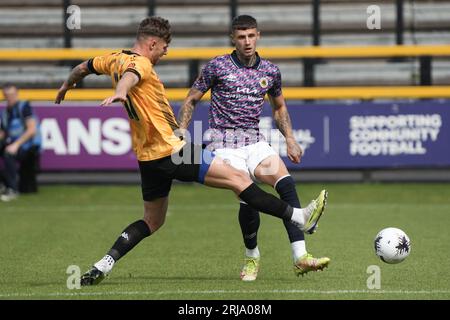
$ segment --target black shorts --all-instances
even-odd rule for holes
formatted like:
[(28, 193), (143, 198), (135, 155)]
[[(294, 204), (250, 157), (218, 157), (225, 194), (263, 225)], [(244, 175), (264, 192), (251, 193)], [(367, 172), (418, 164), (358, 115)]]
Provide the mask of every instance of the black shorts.
[(168, 196), (171, 188), (172, 180), (175, 179), (186, 182), (195, 182), (204, 183), (204, 179), (214, 156), (210, 151), (206, 150), (201, 145), (187, 144), (177, 153), (160, 159), (148, 161), (139, 161), (139, 165), (141, 177), (141, 181), (143, 200), (147, 201), (151, 201), (155, 199)]

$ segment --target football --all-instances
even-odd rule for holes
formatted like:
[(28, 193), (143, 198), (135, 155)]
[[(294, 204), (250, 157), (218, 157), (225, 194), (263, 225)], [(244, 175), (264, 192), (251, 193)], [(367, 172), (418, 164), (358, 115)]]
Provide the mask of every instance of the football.
[(382, 230), (377, 234), (374, 240), (375, 253), (382, 261), (386, 263), (393, 264), (399, 263), (406, 259), (409, 255), (411, 251), (411, 245), (410, 240), (406, 233), (400, 229), (391, 227)]

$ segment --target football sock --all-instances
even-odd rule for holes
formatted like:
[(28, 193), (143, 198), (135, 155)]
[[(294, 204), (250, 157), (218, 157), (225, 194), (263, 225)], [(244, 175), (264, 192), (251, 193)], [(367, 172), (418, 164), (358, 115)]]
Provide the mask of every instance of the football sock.
[(261, 189), (254, 183), (253, 183), (238, 195), (242, 200), (255, 209), (261, 212), (275, 216), (285, 220), (291, 220), (293, 217), (293, 208), (289, 205), (271, 194), (265, 192)]
[(258, 258), (260, 257), (260, 253), (258, 248), (257, 245), (254, 249), (250, 249), (246, 248), (245, 253), (246, 251), (246, 257), (254, 258)]
[(294, 262), (296, 261), (307, 253), (306, 249), (306, 245), (304, 240), (300, 241), (292, 242), (291, 244), (292, 254)]
[(257, 232), (259, 228), (260, 224), (260, 219), (259, 212), (246, 204), (240, 202), (240, 208), (238, 217), (240, 226), (244, 241), (245, 247), (248, 249), (254, 249), (257, 245)]
[(293, 212), (291, 220), (293, 223), (302, 227), (305, 225), (306, 219), (306, 213), (305, 215), (304, 209), (294, 208), (293, 207)]
[(103, 258), (93, 265), (97, 268), (97, 269), (101, 271), (105, 274), (108, 274), (112, 269), (114, 265), (115, 261), (110, 255), (105, 255)]
[(116, 262), (123, 256), (133, 248), (143, 239), (151, 235), (151, 231), (146, 222), (142, 220), (138, 220), (127, 227), (118, 238), (108, 253)]
[[(299, 199), (296, 191), (294, 179), (289, 175), (279, 179), (275, 184), (274, 187), (280, 196), (280, 198), (291, 206), (295, 208), (299, 208), (301, 207)], [(287, 231), (289, 239), (291, 243), (304, 240), (304, 233), (294, 224), (290, 221), (284, 220), (283, 222)]]

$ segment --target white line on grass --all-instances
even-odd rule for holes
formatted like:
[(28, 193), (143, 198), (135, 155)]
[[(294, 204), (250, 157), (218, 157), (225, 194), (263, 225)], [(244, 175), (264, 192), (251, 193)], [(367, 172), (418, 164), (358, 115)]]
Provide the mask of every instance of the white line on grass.
[(366, 294), (388, 294), (411, 295), (450, 294), (450, 290), (298, 290), (294, 289), (292, 290), (274, 289), (272, 290), (180, 290), (158, 291), (127, 291), (105, 292), (66, 292), (44, 293), (8, 293), (0, 294), (0, 298), (52, 297), (101, 296), (149, 296), (154, 295), (158, 296), (163, 295), (183, 295), (187, 294), (194, 295), (227, 294), (251, 294), (266, 293), (275, 294), (279, 293), (284, 294), (318, 294), (327, 295)]

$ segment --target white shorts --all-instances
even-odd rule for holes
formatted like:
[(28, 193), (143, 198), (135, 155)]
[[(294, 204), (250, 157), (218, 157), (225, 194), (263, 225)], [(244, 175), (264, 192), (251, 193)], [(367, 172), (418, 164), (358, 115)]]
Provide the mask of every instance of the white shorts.
[(256, 180), (254, 173), (257, 166), (264, 160), (270, 156), (274, 155), (278, 155), (270, 145), (265, 141), (261, 141), (254, 144), (238, 148), (223, 148), (214, 150), (215, 155), (221, 158), (235, 168), (246, 172), (250, 175), (253, 180)]

